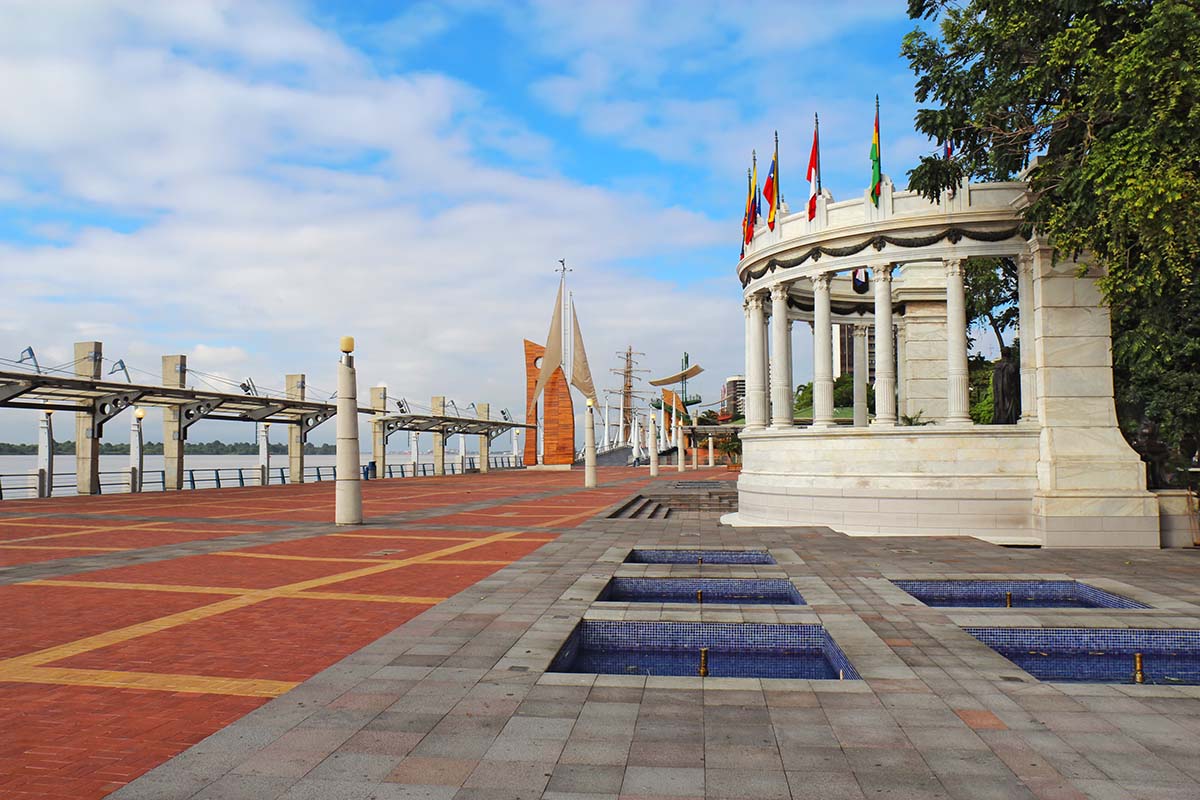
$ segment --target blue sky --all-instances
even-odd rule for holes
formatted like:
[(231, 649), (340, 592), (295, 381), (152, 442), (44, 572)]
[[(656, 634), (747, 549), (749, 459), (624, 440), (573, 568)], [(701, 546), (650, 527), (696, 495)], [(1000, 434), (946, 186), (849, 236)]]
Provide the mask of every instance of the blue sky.
[[(72, 342), (96, 337), (111, 357), (153, 373), (161, 353), (186, 353), (198, 370), (277, 388), (285, 372), (305, 371), (314, 385), (331, 385), (338, 335), (358, 336), (363, 387), (384, 382), (393, 394), (425, 401), (433, 393), (521, 409), (521, 338), (544, 339), (559, 258), (566, 257), (597, 383), (627, 343), (645, 352), (648, 369), (671, 372), (684, 349), (709, 369), (694, 388), (715, 401), (722, 378), (742, 371), (742, 317), (735, 265), (746, 170), (754, 148), (765, 176), (774, 130), (779, 130), (784, 194), (797, 206), (808, 193), (803, 176), (815, 112), (821, 113), (824, 184), (840, 200), (865, 188), (875, 93), (881, 95), (884, 168), (898, 184), (931, 143), (913, 133), (913, 76), (897, 53), (910, 22), (901, 2), (597, 2), (449, 0), (439, 3), (194, 0), (150, 4), (134, 0), (14, 0), (0, 35), (0, 89), (10, 104), (0, 128), (0, 359), (33, 345), (48, 363), (69, 362)], [(0, 439), (30, 441), (34, 428), (23, 415), (0, 416)], [(797, 333), (797, 377), (811, 372), (805, 332)], [(198, 438), (239, 438), (242, 429), (213, 423)]]

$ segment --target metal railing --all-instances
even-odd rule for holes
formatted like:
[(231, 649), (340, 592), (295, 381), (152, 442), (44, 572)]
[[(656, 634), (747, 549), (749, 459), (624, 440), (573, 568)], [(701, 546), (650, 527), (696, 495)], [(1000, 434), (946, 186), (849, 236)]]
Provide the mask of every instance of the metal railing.
[[(262, 486), (260, 466), (243, 467), (185, 468), (182, 489), (224, 488)], [(37, 498), (37, 472), (0, 473), (0, 500)], [(130, 475), (128, 470), (99, 471), (100, 494), (129, 493)], [(434, 475), (434, 463), (387, 464), (385, 478), (429, 477)], [(53, 496), (76, 496), (76, 473), (56, 473), (53, 480)], [(315, 465), (304, 468), (305, 482), (336, 481), (336, 467), (331, 465)], [(142, 492), (165, 491), (165, 470), (144, 470)], [(497, 456), (489, 458), (489, 470), (522, 469), (521, 458), (513, 456)], [(289, 467), (281, 466), (268, 469), (267, 485), (288, 484)], [(462, 474), (457, 458), (447, 458), (445, 464), (446, 475)], [(465, 471), (477, 469), (477, 459), (469, 456), (465, 461)], [(371, 479), (370, 465), (362, 465), (364, 479)]]

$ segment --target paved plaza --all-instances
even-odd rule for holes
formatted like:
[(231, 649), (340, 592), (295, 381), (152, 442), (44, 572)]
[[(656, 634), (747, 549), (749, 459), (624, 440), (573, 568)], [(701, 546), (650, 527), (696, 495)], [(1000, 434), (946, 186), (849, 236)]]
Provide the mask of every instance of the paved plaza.
[[(665, 519), (611, 519), (608, 515), (652, 482), (643, 470), (601, 469), (599, 490), (582, 491), (580, 473), (519, 472), (437, 479), (377, 481), (364, 484), (365, 527), (332, 527), (332, 484), (5, 503), (0, 508), (0, 627), (0, 796), (18, 798), (219, 799), (570, 798), (1163, 798), (1200, 797), (1200, 687), (1039, 682), (964, 632), (961, 626), (1200, 628), (1200, 555), (1194, 550), (1006, 549), (968, 538), (849, 538), (823, 528), (728, 528), (712, 513), (677, 511)], [(840, 681), (591, 675), (547, 672), (548, 664), (580, 619), (822, 623), (864, 679)], [(1001, 577), (1077, 578), (1146, 603), (1150, 610), (926, 608), (894, 587), (888, 578)], [(740, 607), (592, 603), (611, 576), (699, 576), (786, 577), (800, 588), (809, 605)], [(632, 546), (768, 548), (777, 565), (665, 565), (621, 563)], [(699, 470), (686, 479), (728, 480), (724, 470)], [(672, 469), (655, 482), (657, 491), (682, 477)]]

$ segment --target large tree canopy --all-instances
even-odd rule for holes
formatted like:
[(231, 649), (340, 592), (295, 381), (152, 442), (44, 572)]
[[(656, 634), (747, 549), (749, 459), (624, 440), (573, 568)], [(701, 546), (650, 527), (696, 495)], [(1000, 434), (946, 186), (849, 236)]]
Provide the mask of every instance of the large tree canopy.
[(1025, 169), (1032, 193), (1026, 220), (1053, 245), (1057, 259), (1071, 259), (1083, 252), (1106, 272), (1100, 286), (1112, 310), (1119, 401), (1133, 415), (1145, 413), (1160, 421), (1171, 439), (1200, 428), (1200, 36), (1200, 3), (1190, 0), (909, 0), (910, 17), (939, 22), (937, 35), (918, 28), (907, 37), (902, 48), (917, 76), (917, 101), (930, 106), (917, 112), (917, 129), (939, 140), (953, 142), (953, 158), (929, 155), (910, 174), (910, 187), (933, 199), (965, 178), (1009, 180)]

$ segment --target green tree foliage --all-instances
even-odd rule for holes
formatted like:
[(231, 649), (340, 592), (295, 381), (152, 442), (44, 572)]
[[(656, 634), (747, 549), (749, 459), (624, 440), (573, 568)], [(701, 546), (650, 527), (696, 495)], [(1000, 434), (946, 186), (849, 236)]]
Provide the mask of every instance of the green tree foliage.
[(1086, 258), (1105, 272), (1099, 286), (1112, 311), (1118, 400), (1126, 415), (1145, 413), (1160, 421), (1168, 441), (1200, 426), (1200, 176), (1200, 3), (1182, 0), (909, 0), (909, 16), (938, 22), (937, 34), (917, 29), (907, 36), (902, 49), (917, 76), (917, 102), (930, 104), (916, 115), (918, 130), (954, 145), (953, 159), (928, 155), (910, 174), (910, 187), (933, 199), (965, 178), (1006, 181), (1029, 166), (1030, 200), (1026, 220), (1051, 243), (1058, 259)]
[(1017, 271), (1016, 262), (1008, 258), (983, 258), (968, 260), (964, 274), (964, 284), (968, 329), (980, 324), (987, 324), (996, 338), (998, 349), (1005, 346), (1004, 333), (1016, 324), (1019, 315)]

